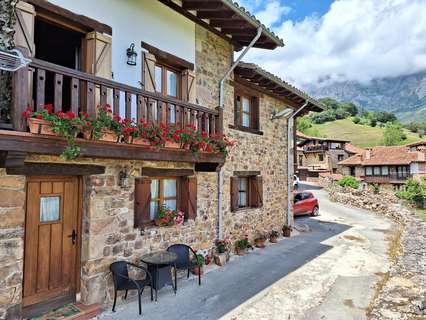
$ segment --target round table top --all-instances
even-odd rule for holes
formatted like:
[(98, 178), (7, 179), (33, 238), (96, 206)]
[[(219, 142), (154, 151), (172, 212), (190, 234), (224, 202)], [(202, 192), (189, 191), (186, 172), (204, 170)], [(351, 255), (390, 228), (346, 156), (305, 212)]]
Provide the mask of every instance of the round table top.
[(148, 254), (145, 255), (141, 257), (141, 261), (148, 264), (159, 265), (167, 265), (172, 263), (177, 260), (178, 256), (176, 253), (165, 251), (158, 251), (160, 252), (155, 252)]

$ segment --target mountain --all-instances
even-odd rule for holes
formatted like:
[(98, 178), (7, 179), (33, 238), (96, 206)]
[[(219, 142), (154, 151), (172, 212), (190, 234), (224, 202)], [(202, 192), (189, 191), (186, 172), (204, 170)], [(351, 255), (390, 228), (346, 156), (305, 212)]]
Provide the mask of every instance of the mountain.
[(391, 112), (395, 113), (400, 120), (404, 122), (417, 121), (426, 121), (426, 71), (409, 75), (390, 78), (375, 79), (366, 84), (361, 83), (354, 81), (341, 82), (324, 85), (312, 86), (308, 87), (307, 91), (316, 98), (331, 97), (343, 102), (352, 102), (368, 110), (378, 110)]

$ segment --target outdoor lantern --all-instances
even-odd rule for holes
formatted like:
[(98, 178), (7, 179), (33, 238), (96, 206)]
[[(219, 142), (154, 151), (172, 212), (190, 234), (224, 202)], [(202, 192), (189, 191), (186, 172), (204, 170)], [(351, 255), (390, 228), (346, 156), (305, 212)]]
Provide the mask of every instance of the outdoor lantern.
[(129, 176), (127, 170), (128, 169), (124, 169), (120, 171), (119, 176), (119, 186), (123, 188), (128, 187), (129, 185)]
[(135, 50), (135, 45), (133, 42), (127, 50), (127, 58), (128, 56), (127, 64), (132, 66), (136, 66), (137, 62), (136, 63), (137, 56), (137, 52)]

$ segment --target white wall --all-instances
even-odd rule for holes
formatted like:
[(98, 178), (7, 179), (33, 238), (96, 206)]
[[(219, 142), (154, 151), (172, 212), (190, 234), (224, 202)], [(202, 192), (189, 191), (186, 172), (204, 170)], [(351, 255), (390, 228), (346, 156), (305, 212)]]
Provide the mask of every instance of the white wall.
[[(195, 64), (195, 24), (188, 19), (155, 0), (50, 0), (50, 2), (67, 9), (75, 13), (84, 15), (112, 27), (113, 32), (112, 51), (114, 80), (119, 82), (138, 87), (141, 79), (141, 41), (146, 42), (162, 50), (166, 51)], [(135, 43), (138, 54), (138, 65), (133, 67), (126, 64), (127, 59), (126, 50), (131, 43)]]

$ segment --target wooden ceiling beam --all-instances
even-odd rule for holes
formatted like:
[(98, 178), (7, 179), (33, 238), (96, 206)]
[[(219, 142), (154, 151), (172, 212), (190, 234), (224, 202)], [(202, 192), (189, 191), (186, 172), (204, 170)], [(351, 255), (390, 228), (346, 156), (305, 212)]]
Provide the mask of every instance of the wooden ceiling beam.
[(214, 10), (223, 9), (224, 7), (223, 3), (218, 1), (202, 1), (204, 0), (198, 1), (193, 1), (195, 0), (188, 1), (184, 0), (183, 2), (182, 0), (182, 8), (186, 10)]
[(222, 18), (226, 18), (231, 19), (235, 17), (236, 17), (236, 13), (232, 11), (225, 11), (227, 12), (221, 11), (210, 11), (201, 10), (197, 11), (197, 17), (201, 19), (207, 19)]
[(227, 19), (210, 19), (210, 25), (215, 26), (213, 27), (225, 28), (230, 26), (233, 27), (237, 27), (246, 28), (251, 27), (246, 21), (238, 19), (231, 19), (233, 20)]

